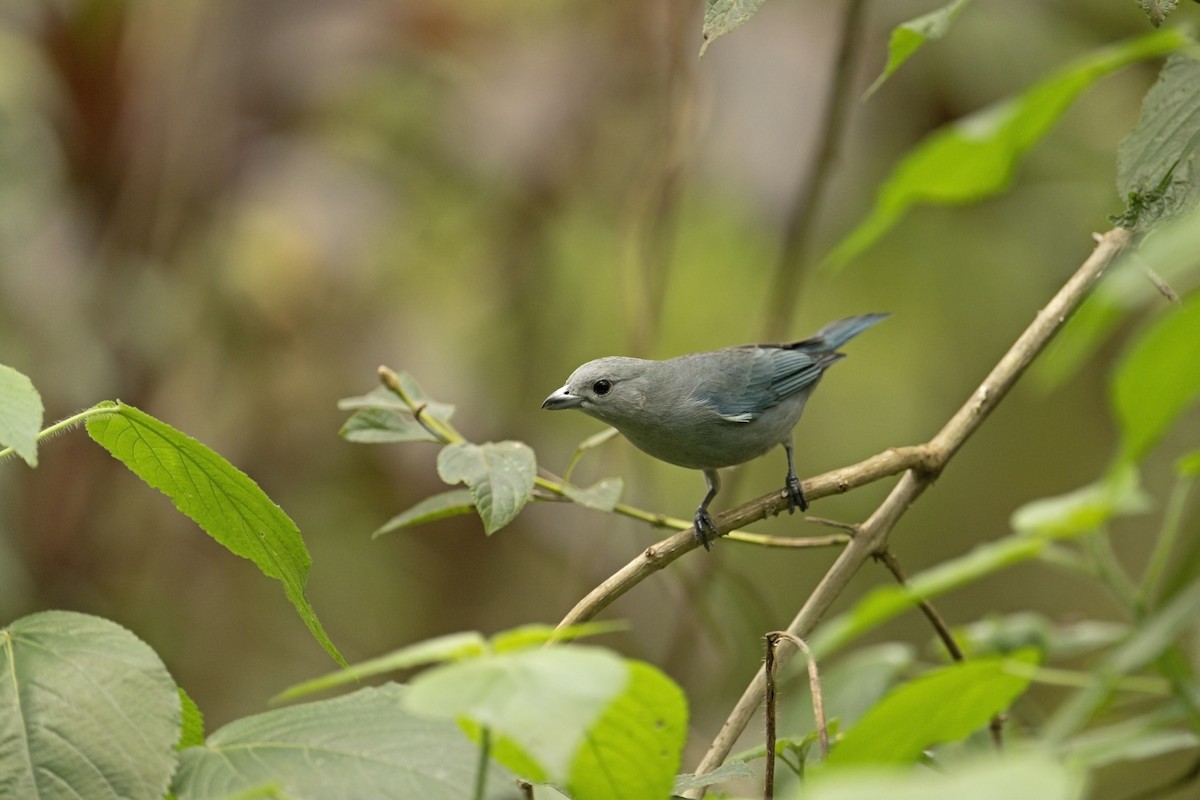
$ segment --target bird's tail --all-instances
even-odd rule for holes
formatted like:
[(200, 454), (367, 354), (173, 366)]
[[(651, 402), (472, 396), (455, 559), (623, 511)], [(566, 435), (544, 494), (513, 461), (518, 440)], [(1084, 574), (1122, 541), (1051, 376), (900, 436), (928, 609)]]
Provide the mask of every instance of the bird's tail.
[(874, 313), (841, 319), (830, 323), (808, 339), (790, 345), (791, 348), (812, 351), (835, 351), (851, 339), (870, 327), (891, 315), (887, 313)]

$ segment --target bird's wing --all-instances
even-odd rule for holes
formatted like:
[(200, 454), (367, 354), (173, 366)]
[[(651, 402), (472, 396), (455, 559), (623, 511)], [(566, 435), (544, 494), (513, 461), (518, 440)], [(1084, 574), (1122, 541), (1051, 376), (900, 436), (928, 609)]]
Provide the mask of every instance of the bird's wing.
[(750, 422), (771, 407), (814, 384), (827, 366), (839, 357), (831, 353), (812, 353), (775, 346), (752, 346), (727, 350), (731, 365), (736, 361), (740, 369), (729, 369), (727, 374), (736, 375), (737, 379), (706, 393), (704, 399), (722, 418), (732, 422)]

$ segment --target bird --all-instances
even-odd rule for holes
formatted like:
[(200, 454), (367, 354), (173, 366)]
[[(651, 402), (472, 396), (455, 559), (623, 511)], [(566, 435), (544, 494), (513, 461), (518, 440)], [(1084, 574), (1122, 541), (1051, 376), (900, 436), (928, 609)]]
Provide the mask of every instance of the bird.
[(694, 516), (694, 537), (708, 551), (719, 533), (707, 508), (720, 490), (719, 469), (741, 464), (763, 455), (779, 444), (787, 456), (786, 494), (789, 513), (809, 508), (794, 466), (793, 430), (824, 371), (845, 356), (837, 350), (852, 338), (891, 315), (874, 312), (833, 321), (808, 338), (790, 343), (744, 345), (685, 355), (661, 361), (619, 356), (602, 357), (579, 366), (561, 387), (548, 396), (540, 407), (547, 410), (577, 409), (615, 428), (638, 448), (656, 459), (702, 472), (708, 489)]

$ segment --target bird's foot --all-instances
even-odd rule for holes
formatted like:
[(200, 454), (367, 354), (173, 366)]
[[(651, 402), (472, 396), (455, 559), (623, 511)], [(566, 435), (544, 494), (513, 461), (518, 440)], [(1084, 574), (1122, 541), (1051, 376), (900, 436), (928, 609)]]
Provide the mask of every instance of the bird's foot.
[(697, 541), (703, 546), (706, 551), (711, 549), (711, 543), (720, 536), (719, 532), (712, 518), (705, 508), (701, 507), (697, 509), (694, 520), (694, 535)]
[(785, 492), (787, 497), (789, 514), (793, 513), (798, 507), (801, 512), (807, 511), (809, 505), (802, 489), (801, 482), (795, 474), (789, 474), (786, 479)]

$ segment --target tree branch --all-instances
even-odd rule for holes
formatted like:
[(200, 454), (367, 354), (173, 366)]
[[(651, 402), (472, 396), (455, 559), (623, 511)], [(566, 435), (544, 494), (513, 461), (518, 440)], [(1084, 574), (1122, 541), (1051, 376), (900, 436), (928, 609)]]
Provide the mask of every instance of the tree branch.
[[(698, 545), (693, 530), (689, 528), (650, 546), (625, 566), (587, 594), (559, 623), (559, 629), (589, 620), (630, 589)], [(933, 464), (927, 445), (889, 449), (857, 464), (822, 474), (803, 483), (804, 494), (810, 501), (843, 492), (907, 470), (928, 471)], [(714, 521), (721, 534), (787, 510), (787, 500), (783, 491), (776, 491), (729, 510), (717, 516)]]
[[(809, 636), (818, 621), (864, 563), (887, 545), (889, 534), (905, 511), (928, 487), (947, 463), (1005, 396), (1032, 361), (1046, 346), (1087, 295), (1111, 262), (1132, 241), (1130, 232), (1118, 227), (1097, 238), (1097, 245), (1090, 256), (1035, 318), (970, 397), (928, 444), (917, 448), (929, 458), (922, 469), (909, 469), (881, 504), (860, 527), (857, 534), (831, 567), (788, 627), (788, 632), (803, 639)], [(761, 668), (743, 694), (695, 771), (697, 775), (711, 771), (724, 760), (763, 699), (765, 683)], [(781, 647), (778, 656), (780, 663), (795, 649)]]

